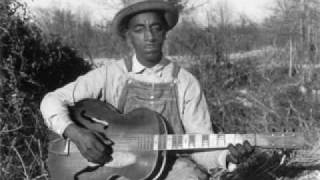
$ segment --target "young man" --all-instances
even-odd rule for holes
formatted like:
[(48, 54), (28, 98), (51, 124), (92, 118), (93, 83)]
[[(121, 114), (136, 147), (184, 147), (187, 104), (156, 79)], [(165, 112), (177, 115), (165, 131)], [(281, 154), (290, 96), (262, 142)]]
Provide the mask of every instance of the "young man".
[[(170, 4), (161, 0), (140, 1), (130, 1), (128, 6), (119, 11), (113, 21), (113, 29), (120, 36), (133, 48), (134, 52), (132, 56), (116, 61), (112, 61), (100, 68), (93, 70), (75, 81), (45, 96), (41, 104), (41, 110), (46, 123), (50, 129), (74, 142), (82, 154), (88, 161), (103, 164), (109, 159), (112, 153), (112, 147), (99, 141), (93, 133), (74, 124), (68, 114), (67, 106), (72, 105), (76, 102), (88, 98), (94, 98), (111, 104), (125, 113), (139, 107), (145, 107), (158, 112), (166, 118), (171, 129), (176, 133), (212, 133), (211, 123), (205, 98), (197, 80), (190, 73), (171, 62), (163, 56), (162, 47), (168, 31), (176, 25), (179, 15), (177, 9)], [(193, 153), (191, 158), (177, 158), (171, 170), (165, 179), (208, 179), (207, 174), (200, 170), (199, 165), (208, 169), (220, 167), (226, 168), (227, 159), (236, 164), (241, 156), (253, 150), (249, 144), (245, 143), (244, 145), (230, 146), (230, 151), (218, 151)]]

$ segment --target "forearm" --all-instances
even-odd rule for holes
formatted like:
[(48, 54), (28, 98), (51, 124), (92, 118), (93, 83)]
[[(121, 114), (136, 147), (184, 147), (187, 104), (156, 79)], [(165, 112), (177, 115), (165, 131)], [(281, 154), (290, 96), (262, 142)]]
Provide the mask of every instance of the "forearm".
[(66, 102), (65, 102), (56, 95), (53, 93), (48, 93), (43, 99), (41, 103), (40, 108), (41, 111), (46, 124), (49, 129), (62, 136), (66, 128), (71, 124), (74, 122), (70, 119), (68, 110)]
[(47, 94), (43, 99), (40, 106), (41, 111), (46, 124), (48, 128), (60, 135), (63, 135), (63, 133), (68, 126), (73, 123), (69, 116), (68, 106), (72, 106), (76, 102), (86, 98), (98, 98), (101, 93), (105, 83), (106, 79), (106, 72), (105, 68), (100, 68), (92, 71), (83, 76), (81, 76), (74, 82), (72, 82), (63, 87), (56, 90)]

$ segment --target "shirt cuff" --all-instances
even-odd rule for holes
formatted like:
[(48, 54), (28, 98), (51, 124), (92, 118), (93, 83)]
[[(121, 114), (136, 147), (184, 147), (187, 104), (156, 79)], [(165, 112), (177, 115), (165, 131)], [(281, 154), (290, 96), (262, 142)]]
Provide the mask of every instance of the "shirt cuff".
[(56, 133), (62, 137), (63, 137), (63, 134), (65, 130), (69, 125), (75, 123), (70, 119), (68, 114), (62, 114), (64, 115), (60, 115), (55, 117), (51, 119), (52, 130)]

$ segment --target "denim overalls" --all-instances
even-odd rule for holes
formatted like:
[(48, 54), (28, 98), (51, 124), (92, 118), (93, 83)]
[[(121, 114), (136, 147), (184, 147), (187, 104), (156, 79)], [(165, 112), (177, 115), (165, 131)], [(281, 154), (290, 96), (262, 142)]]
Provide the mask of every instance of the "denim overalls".
[(163, 83), (154, 83), (144, 82), (134, 79), (131, 75), (131, 69), (132, 65), (131, 60), (125, 58), (125, 63), (129, 73), (128, 78), (126, 81), (119, 99), (118, 108), (121, 112), (126, 113), (131, 111), (136, 108), (143, 107), (148, 108), (161, 114), (167, 121), (168, 128), (170, 133), (183, 134), (184, 132), (180, 116), (178, 105), (177, 77), (180, 70), (180, 67), (175, 64), (173, 66), (172, 75), (173, 79), (171, 82)]

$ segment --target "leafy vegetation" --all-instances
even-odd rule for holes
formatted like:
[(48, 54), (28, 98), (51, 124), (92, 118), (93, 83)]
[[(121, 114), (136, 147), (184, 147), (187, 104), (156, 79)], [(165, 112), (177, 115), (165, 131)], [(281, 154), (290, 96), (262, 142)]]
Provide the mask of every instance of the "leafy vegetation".
[(0, 62), (0, 133), (0, 179), (47, 179), (47, 175), (45, 165), (45, 161), (47, 153), (47, 129), (41, 116), (39, 110), (39, 104), (41, 99), (45, 93), (61, 86), (73, 80), (79, 75), (90, 70), (90, 65), (77, 56), (76, 51), (62, 44), (58, 38), (54, 37), (46, 39), (42, 36), (41, 30), (28, 21), (27, 17), (16, 15), (16, 10), (22, 12), (25, 8), (22, 4), (9, 0), (0, 2), (1, 15), (0, 20), (1, 33)]

